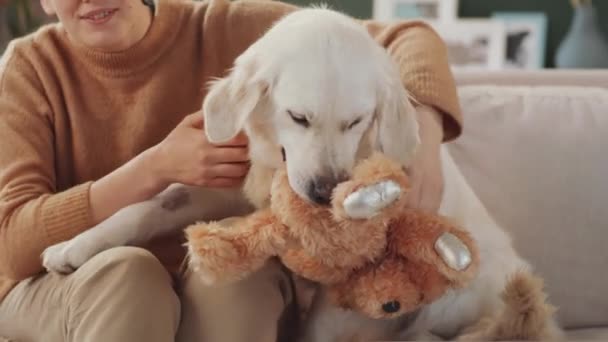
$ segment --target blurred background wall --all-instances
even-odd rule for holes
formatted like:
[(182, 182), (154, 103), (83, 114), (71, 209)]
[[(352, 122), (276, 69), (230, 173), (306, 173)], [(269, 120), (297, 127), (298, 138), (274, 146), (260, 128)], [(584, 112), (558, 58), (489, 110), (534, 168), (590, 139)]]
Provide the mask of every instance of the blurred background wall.
[[(574, 15), (572, 0), (458, 0), (457, 13), (458, 18), (488, 18), (495, 12), (505, 11), (526, 12), (541, 12), (545, 14), (547, 22), (546, 35), (543, 45), (545, 50), (541, 67), (550, 68), (555, 67), (554, 59), (557, 49), (570, 27)], [(0, 54), (11, 39), (35, 30), (38, 26), (51, 20), (43, 15), (39, 5), (39, 0), (0, 0)], [(371, 18), (373, 14), (373, 0), (283, 0), (283, 1), (299, 5), (307, 5), (323, 2), (329, 4), (332, 8), (340, 10), (358, 18)], [(604, 36), (608, 38), (608, 0), (596, 0), (592, 2), (598, 17), (598, 26)]]
[[(535, 12), (545, 12), (548, 20), (548, 25), (546, 46), (545, 67), (555, 67), (553, 59), (559, 44), (564, 37), (571, 23), (573, 14), (573, 6), (570, 0), (459, 0), (458, 11), (458, 17), (467, 18), (489, 17), (494, 12), (500, 11)], [(373, 0), (324, 0), (333, 8), (338, 9), (358, 18), (371, 18), (373, 11)], [(608, 0), (594, 0), (593, 4), (597, 10), (599, 22), (602, 31), (608, 38)], [(287, 2), (300, 5), (316, 4), (320, 1), (302, 0), (285, 0)]]

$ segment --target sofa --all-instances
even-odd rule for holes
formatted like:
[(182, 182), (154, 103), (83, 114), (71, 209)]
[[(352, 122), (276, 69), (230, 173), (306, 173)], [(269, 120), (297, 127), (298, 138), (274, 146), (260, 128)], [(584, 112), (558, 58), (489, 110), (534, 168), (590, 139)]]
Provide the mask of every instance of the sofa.
[(544, 70), (538, 71), (455, 72), (465, 121), (463, 135), (448, 146), (458, 166), (473, 189), (499, 224), (511, 233), (516, 247), (534, 266), (536, 270), (544, 279), (550, 301), (558, 307), (557, 316), (560, 323), (567, 331), (569, 340), (597, 340), (608, 341), (608, 177), (608, 147), (608, 70)]

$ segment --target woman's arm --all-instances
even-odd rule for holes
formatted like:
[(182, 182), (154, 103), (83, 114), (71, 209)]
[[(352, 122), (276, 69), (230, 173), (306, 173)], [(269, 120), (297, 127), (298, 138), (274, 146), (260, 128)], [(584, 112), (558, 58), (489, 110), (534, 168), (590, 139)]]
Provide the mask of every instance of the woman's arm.
[(201, 113), (194, 113), (184, 118), (180, 124), (161, 142), (145, 151), (111, 173), (93, 183), (90, 190), (91, 224), (96, 225), (126, 206), (146, 200), (162, 191), (172, 183), (177, 183), (207, 187), (233, 187), (241, 185), (249, 169), (247, 138), (242, 134), (230, 141), (219, 146), (209, 144), (203, 131), (203, 118)]
[(40, 82), (33, 68), (22, 54), (11, 44), (3, 57), (3, 64), (0, 68), (0, 274), (19, 280), (41, 271), (40, 253), (49, 245), (72, 237), (91, 225), (89, 199), (90, 181), (59, 192), (56, 185), (54, 139), (52, 114), (48, 105)]
[(145, 151), (103, 178), (86, 182), (64, 190), (56, 187), (53, 117), (37, 75), (27, 59), (12, 48), (7, 51), (5, 63), (0, 70), (0, 274), (19, 280), (29, 277), (42, 270), (41, 254), (44, 249), (59, 242), (66, 241), (111, 216), (122, 208), (153, 196), (174, 182), (211, 187), (229, 187), (241, 184), (249, 168), (247, 145), (247, 139), (242, 135), (222, 146), (215, 146), (208, 143), (203, 132), (202, 114), (196, 113), (188, 116), (160, 143)]
[(419, 129), (421, 141), (420, 148), (410, 168), (409, 173), (411, 180), (411, 190), (408, 194), (408, 206), (417, 208), (432, 212), (437, 212), (440, 206), (443, 190), (444, 183), (440, 158), (440, 149), (441, 145), (444, 140), (444, 131), (442, 125), (442, 114), (432, 107), (426, 106), (420, 106), (418, 109), (418, 115)]
[[(453, 140), (461, 134), (463, 121), (461, 109), (455, 80), (448, 61), (447, 47), (439, 35), (426, 23), (419, 21), (399, 21), (392, 23), (382, 23), (371, 20), (366, 20), (361, 22), (378, 42), (382, 45), (397, 64), (403, 86), (407, 89), (421, 106), (417, 107), (421, 114), (439, 114), (440, 122), (443, 133), (442, 142)], [(427, 122), (421, 122), (423, 126)]]
[(418, 21), (404, 21), (387, 24), (369, 20), (362, 22), (370, 33), (388, 52), (397, 63), (403, 85), (417, 101), (419, 132), (421, 140), (420, 147), (409, 171), (411, 177), (412, 189), (408, 196), (408, 205), (435, 213), (439, 209), (443, 193), (444, 184), (440, 156), (440, 149), (442, 142), (453, 140), (461, 134), (463, 121), (456, 85), (448, 60), (447, 49), (442, 39), (428, 24)]

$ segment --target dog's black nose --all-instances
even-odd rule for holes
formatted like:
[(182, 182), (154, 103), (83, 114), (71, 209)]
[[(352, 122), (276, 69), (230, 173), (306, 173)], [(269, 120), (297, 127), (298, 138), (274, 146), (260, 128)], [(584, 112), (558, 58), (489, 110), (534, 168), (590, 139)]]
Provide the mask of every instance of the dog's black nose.
[(320, 205), (327, 205), (330, 203), (333, 190), (337, 184), (337, 180), (333, 178), (320, 177), (315, 179), (309, 183), (308, 190), (308, 196), (311, 201)]
[(320, 205), (328, 205), (331, 201), (332, 196), (334, 188), (340, 183), (346, 181), (349, 177), (348, 173), (344, 172), (339, 172), (334, 175), (330, 176), (323, 176), (317, 177), (310, 181), (307, 188), (307, 195), (311, 201)]
[(395, 313), (399, 311), (400, 309), (400, 303), (397, 301), (392, 301), (384, 304), (382, 306), (383, 311), (387, 313)]

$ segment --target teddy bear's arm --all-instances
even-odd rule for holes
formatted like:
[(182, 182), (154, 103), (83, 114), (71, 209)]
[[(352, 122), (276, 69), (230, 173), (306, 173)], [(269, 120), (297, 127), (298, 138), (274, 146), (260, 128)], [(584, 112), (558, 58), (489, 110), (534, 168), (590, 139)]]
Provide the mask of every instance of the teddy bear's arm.
[(421, 261), (434, 265), (438, 271), (456, 287), (464, 286), (473, 278), (476, 273), (479, 264), (477, 247), (470, 234), (443, 217), (424, 212), (416, 209), (407, 209), (400, 218), (391, 223), (391, 234), (389, 238), (393, 246), (398, 253), (410, 260)]
[(207, 285), (236, 281), (242, 279), (262, 267), (268, 259), (281, 253), (286, 246), (287, 228), (278, 223), (270, 210), (264, 209), (243, 217), (235, 217), (216, 222), (194, 224), (186, 229), (187, 244), (188, 248), (189, 264), (198, 274)]
[(334, 214), (339, 220), (356, 220), (370, 222), (385, 221), (397, 215), (406, 204), (405, 198), (410, 188), (408, 176), (398, 163), (381, 154), (376, 154), (362, 162), (355, 168), (351, 179), (338, 185), (334, 191), (332, 202)]
[[(407, 175), (399, 164), (380, 154), (375, 154), (356, 166), (350, 179), (341, 183), (334, 189), (331, 206), (331, 221), (324, 225), (330, 228), (325, 229), (324, 233), (331, 246), (331, 253), (325, 253), (331, 256), (328, 264), (356, 267), (360, 267), (369, 260), (379, 257), (385, 249), (388, 224), (394, 217), (398, 216), (404, 207), (409, 186)], [(319, 239), (314, 241), (319, 246)]]

